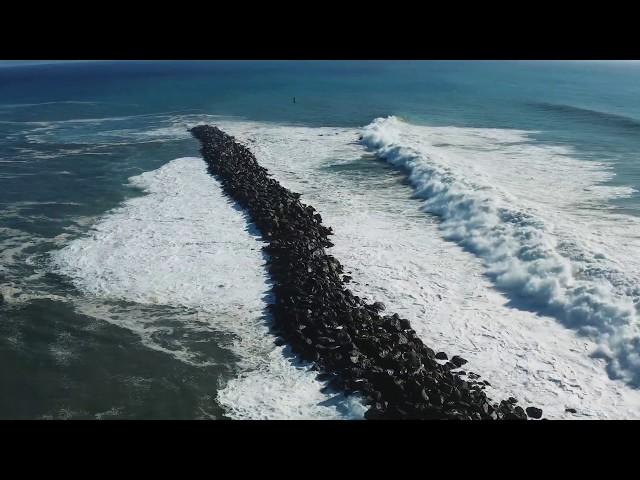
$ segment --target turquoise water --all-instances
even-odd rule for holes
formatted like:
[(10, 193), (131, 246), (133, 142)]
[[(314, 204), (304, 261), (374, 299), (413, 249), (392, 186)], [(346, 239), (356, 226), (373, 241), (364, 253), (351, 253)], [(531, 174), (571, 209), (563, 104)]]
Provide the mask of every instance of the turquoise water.
[[(640, 214), (640, 65), (634, 63), (582, 62), (97, 62), (0, 67), (0, 211), (0, 242), (4, 245), (0, 281), (20, 300), (0, 306), (0, 418), (94, 418), (98, 416), (128, 418), (192, 418), (225, 416), (215, 399), (219, 379), (234, 377), (234, 355), (222, 346), (226, 334), (219, 331), (220, 341), (200, 346), (200, 356), (218, 359), (215, 366), (194, 367), (141, 345), (136, 335), (77, 308), (77, 304), (59, 301), (60, 297), (86, 301), (66, 278), (47, 269), (48, 253), (85, 234), (96, 217), (141, 193), (125, 186), (129, 177), (158, 168), (177, 157), (198, 156), (198, 145), (191, 139), (174, 135), (176, 129), (210, 115), (281, 124), (332, 127), (363, 127), (377, 117), (396, 116), (414, 125), (533, 130), (532, 138), (544, 145), (570, 146), (575, 157), (586, 162), (597, 161), (611, 165), (616, 175), (605, 184), (633, 188), (627, 195), (608, 201), (609, 210), (634, 217)], [(185, 336), (178, 317), (194, 313), (159, 307), (148, 313), (138, 305), (116, 304), (122, 315), (154, 315), (171, 327), (156, 334), (158, 343), (170, 349)]]

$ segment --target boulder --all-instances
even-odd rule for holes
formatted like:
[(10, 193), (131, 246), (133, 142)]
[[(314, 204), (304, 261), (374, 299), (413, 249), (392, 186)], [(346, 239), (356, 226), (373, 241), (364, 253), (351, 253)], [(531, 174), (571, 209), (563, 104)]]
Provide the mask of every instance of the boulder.
[(531, 407), (526, 407), (526, 414), (530, 417), (536, 419), (540, 419), (542, 416), (542, 410), (538, 408), (529, 406)]
[(456, 355), (451, 358), (451, 363), (453, 363), (456, 367), (460, 367), (465, 364), (468, 363), (467, 360), (459, 356)]

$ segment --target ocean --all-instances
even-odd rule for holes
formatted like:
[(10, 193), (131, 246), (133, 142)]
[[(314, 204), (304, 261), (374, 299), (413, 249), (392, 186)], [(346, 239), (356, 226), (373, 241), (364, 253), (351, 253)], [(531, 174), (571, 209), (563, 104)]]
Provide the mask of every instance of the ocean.
[(466, 368), (492, 383), (486, 393), (497, 400), (511, 396), (542, 408), (546, 418), (640, 418), (640, 159), (640, 66), (637, 62), (457, 61), (99, 61), (0, 66), (0, 419), (361, 419), (366, 408), (357, 397), (328, 392), (311, 369), (274, 340), (265, 309), (271, 297), (259, 232), (226, 196), (199, 157), (199, 145), (187, 129), (203, 123), (214, 124), (244, 143), (283, 186), (300, 193), (334, 231), (332, 252), (351, 273), (353, 292), (405, 317), (428, 346), (467, 358)]

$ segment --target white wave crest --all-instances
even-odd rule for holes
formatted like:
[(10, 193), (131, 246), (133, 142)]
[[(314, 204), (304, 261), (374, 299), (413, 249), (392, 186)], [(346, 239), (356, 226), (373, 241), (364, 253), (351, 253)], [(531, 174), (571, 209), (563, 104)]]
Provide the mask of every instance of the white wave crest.
[[(473, 166), (462, 173), (457, 170), (455, 161), (443, 157), (436, 146), (418, 130), (394, 117), (376, 120), (362, 130), (362, 142), (389, 163), (404, 170), (418, 197), (424, 200), (424, 210), (441, 217), (440, 229), (445, 238), (456, 242), (481, 258), (493, 283), (509, 295), (513, 304), (554, 316), (567, 326), (597, 341), (601, 347), (595, 353), (606, 358), (610, 375), (636, 385), (640, 384), (640, 333), (638, 329), (638, 314), (633, 296), (609, 279), (618, 272), (612, 271), (610, 275), (590, 275), (588, 266), (598, 265), (601, 254), (580, 249), (581, 264), (562, 250), (558, 236), (550, 232), (550, 227), (529, 208), (519, 206), (510, 192), (501, 191), (479, 172), (473, 177)], [(477, 134), (485, 133), (494, 143), (503, 144), (526, 141), (526, 132), (476, 129)], [(554, 185), (549, 185), (547, 190), (550, 197), (554, 197)], [(568, 178), (566, 184), (573, 185)]]

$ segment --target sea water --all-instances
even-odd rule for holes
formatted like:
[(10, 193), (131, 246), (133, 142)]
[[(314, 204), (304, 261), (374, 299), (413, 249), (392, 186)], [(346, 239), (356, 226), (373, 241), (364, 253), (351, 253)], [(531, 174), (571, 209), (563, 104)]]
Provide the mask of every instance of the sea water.
[(187, 128), (202, 123), (216, 124), (245, 143), (284, 186), (300, 193), (335, 231), (333, 253), (351, 273), (353, 291), (404, 316), (430, 347), (468, 358), (466, 367), (491, 382), (488, 393), (497, 400), (511, 395), (542, 408), (548, 418), (636, 418), (640, 415), (638, 305), (639, 198), (640, 66), (632, 62), (85, 62), (0, 67), (0, 294), (0, 418), (362, 418), (364, 408), (358, 399), (326, 391), (309, 366), (300, 362), (270, 334), (266, 306), (271, 298), (259, 233), (245, 214), (224, 196), (217, 181), (208, 174)]

